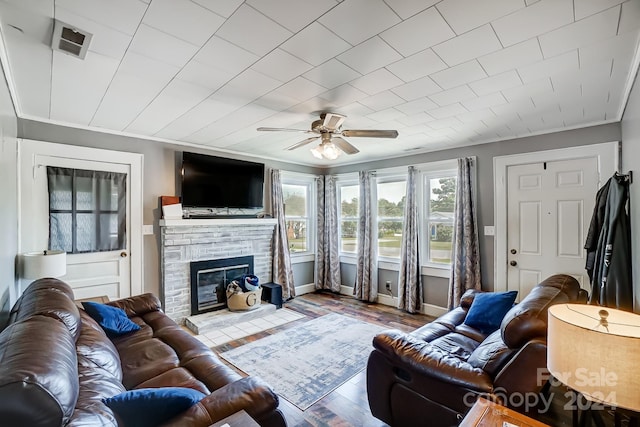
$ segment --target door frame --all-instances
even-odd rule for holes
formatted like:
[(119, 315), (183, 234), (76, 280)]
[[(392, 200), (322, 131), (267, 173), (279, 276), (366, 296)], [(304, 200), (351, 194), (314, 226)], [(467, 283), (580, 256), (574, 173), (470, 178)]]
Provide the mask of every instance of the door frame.
[(494, 247), (495, 260), (494, 269), (494, 291), (507, 291), (507, 198), (506, 183), (507, 169), (511, 166), (535, 163), (596, 157), (598, 166), (598, 187), (600, 188), (609, 177), (619, 170), (620, 147), (620, 140), (603, 143), (518, 154), (494, 157), (494, 222), (495, 226)]
[(38, 156), (46, 156), (93, 162), (124, 164), (129, 166), (130, 172), (128, 194), (130, 231), (128, 230), (130, 242), (129, 254), (130, 260), (130, 295), (143, 294), (143, 236), (142, 232), (143, 194), (143, 154), (124, 152), (26, 139), (18, 138), (18, 223), (18, 254), (33, 249), (29, 247), (23, 228), (29, 225), (23, 222), (23, 217), (28, 217), (29, 212), (23, 212), (24, 204), (22, 191), (23, 185), (22, 181), (25, 174), (35, 175), (37, 168), (44, 166), (35, 163)]

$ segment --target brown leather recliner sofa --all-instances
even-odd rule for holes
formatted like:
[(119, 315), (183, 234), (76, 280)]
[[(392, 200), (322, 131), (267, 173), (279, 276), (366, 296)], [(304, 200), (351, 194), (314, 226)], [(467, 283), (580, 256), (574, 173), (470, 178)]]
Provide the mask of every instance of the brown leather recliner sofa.
[(480, 395), (524, 412), (527, 404), (534, 403), (546, 380), (546, 361), (547, 311), (549, 306), (559, 303), (586, 302), (587, 294), (573, 277), (566, 275), (553, 275), (537, 285), (526, 297), (507, 312), (498, 330), (487, 335), (463, 323), (478, 291), (466, 291), (461, 300), (461, 305), (430, 323), (410, 333), (405, 333), (398, 330), (387, 330), (377, 335), (373, 341), (374, 349), (368, 358), (367, 375), (367, 393), (372, 415), (393, 427), (440, 426), (456, 426)]
[(0, 334), (0, 426), (117, 426), (118, 422), (112, 411), (101, 400), (131, 389), (175, 386), (192, 388), (201, 391), (206, 397), (186, 411), (166, 422), (163, 426), (208, 426), (242, 409), (249, 413), (261, 426), (286, 426), (285, 420), (278, 408), (278, 398), (268, 385), (256, 377), (242, 377), (220, 361), (212, 351), (180, 327), (161, 311), (159, 300), (150, 293), (108, 303), (123, 309), (131, 320), (140, 326), (140, 330), (110, 340), (100, 326), (75, 304), (72, 289), (65, 283), (56, 279), (40, 279), (30, 285), (12, 308), (8, 325)]

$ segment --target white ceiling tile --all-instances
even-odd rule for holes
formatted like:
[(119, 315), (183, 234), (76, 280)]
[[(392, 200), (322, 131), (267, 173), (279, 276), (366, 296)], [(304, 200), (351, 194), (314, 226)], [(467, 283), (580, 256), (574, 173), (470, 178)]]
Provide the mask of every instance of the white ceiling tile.
[(498, 92), (465, 101), (462, 102), (462, 105), (470, 111), (482, 110), (491, 107), (507, 103), (507, 101), (502, 94)]
[(429, 98), (441, 106), (444, 106), (466, 100), (477, 98), (477, 96), (467, 85), (463, 85), (458, 87), (451, 89), (439, 92), (429, 96)]
[(142, 22), (150, 26), (193, 44), (200, 46), (208, 40), (224, 22), (224, 18), (197, 4), (189, 0), (154, 0), (150, 5), (144, 17)]
[(196, 3), (226, 18), (228, 18), (243, 2), (243, 0), (191, 0)]
[(304, 74), (304, 77), (328, 89), (332, 89), (343, 84), (348, 82), (361, 76), (359, 73), (340, 62), (335, 59), (331, 59), (323, 64), (312, 69)]
[[(380, 36), (388, 43), (406, 57), (449, 39), (456, 35), (435, 8), (436, 7), (432, 7), (420, 13), (383, 32)], [(406, 37), (409, 33), (412, 37)]]
[(319, 65), (337, 55), (352, 47), (351, 45), (340, 38), (323, 26), (317, 23), (313, 23), (307, 27), (281, 45), (281, 48), (295, 56), (313, 65)]
[(94, 52), (117, 59), (122, 58), (132, 39), (132, 36), (113, 29), (95, 21), (76, 14), (61, 7), (56, 7), (56, 19), (74, 26), (90, 33), (93, 35), (89, 47), (89, 52)]
[(529, 6), (534, 4), (542, 0), (525, 0), (526, 5)]
[(19, 31), (22, 36), (28, 39), (36, 40), (48, 46), (51, 42), (52, 22), (54, 15), (54, 9), (52, 4), (46, 5), (50, 1), (45, 2), (41, 1), (35, 4), (30, 3), (26, 4), (14, 0), (10, 2), (4, 1), (0, 1), (0, 17), (2, 18), (3, 30), (8, 32), (13, 31)]
[(291, 31), (295, 33), (301, 30), (316, 19), (338, 4), (335, 0), (273, 0), (269, 1), (259, 0), (249, 0), (247, 3), (253, 7)]
[(287, 39), (293, 34), (290, 31), (283, 27), (246, 4), (242, 4), (233, 14), (216, 32), (217, 36), (224, 39), (257, 55), (263, 55), (270, 51)]
[(461, 34), (490, 22), (524, 7), (525, 7), (524, 0), (487, 0), (483, 1), (471, 0), (444, 0), (436, 6), (444, 18), (457, 34)]
[(454, 66), (486, 54), (497, 51), (502, 47), (490, 25), (486, 25), (451, 39), (433, 47), (435, 53), (450, 66)]
[(466, 112), (468, 113), (463, 113), (456, 116), (459, 120), (465, 123), (470, 123), (477, 122), (483, 120), (494, 119), (496, 116), (494, 112), (490, 109), (481, 109), (481, 110)]
[(390, 91), (384, 91), (372, 96), (363, 99), (358, 102), (374, 110), (380, 110), (393, 107), (400, 104), (404, 103), (404, 100), (392, 92)]
[(345, 84), (320, 94), (319, 97), (327, 101), (332, 106), (343, 108), (350, 105), (356, 106), (358, 101), (369, 96), (369, 95), (354, 87), (349, 84)]
[(283, 82), (287, 82), (311, 69), (312, 65), (298, 58), (283, 50), (278, 48), (269, 53), (251, 67), (253, 69), (263, 74)]
[(372, 38), (352, 48), (338, 56), (337, 59), (362, 74), (366, 74), (392, 63), (402, 59), (402, 56), (379, 37), (372, 37)]
[(543, 0), (539, 2), (492, 22), (493, 27), (500, 40), (505, 47), (512, 45), (555, 29), (573, 22), (573, 4), (572, 0)]
[(53, 63), (51, 107), (51, 119), (88, 125), (97, 109), (104, 94), (119, 64), (119, 60), (110, 57), (97, 54), (87, 55), (82, 62), (73, 57), (56, 51), (53, 56)]
[(631, 31), (637, 31), (640, 26), (640, 2), (633, 0), (629, 0), (622, 4), (622, 7), (618, 32), (618, 34), (622, 34)]
[[(250, 105), (234, 111), (216, 122), (187, 137), (186, 140), (198, 143), (205, 143), (216, 140), (214, 145), (218, 147), (224, 147), (234, 142), (232, 141), (225, 141), (223, 137), (241, 129), (246, 126), (252, 126), (257, 122), (273, 114), (272, 110), (256, 105)], [(215, 139), (222, 138), (219, 140)]]
[(400, 22), (400, 18), (381, 0), (351, 0), (341, 2), (340, 4), (319, 18), (319, 22), (352, 45), (357, 45), (368, 39)]
[(427, 97), (423, 97), (394, 107), (408, 115), (415, 114), (440, 107)]
[(435, 73), (431, 75), (431, 78), (444, 89), (449, 89), (464, 84), (479, 80), (487, 76), (483, 69), (480, 66), (477, 61), (473, 60)]
[(579, 53), (580, 63), (581, 67), (587, 65), (600, 62), (611, 59), (615, 60), (620, 59), (632, 58), (638, 42), (638, 33), (627, 32), (620, 35), (580, 48)]
[(529, 97), (548, 92), (553, 92), (553, 87), (549, 78), (544, 78), (530, 83), (503, 90), (502, 93), (508, 101), (512, 103), (518, 101), (531, 99)]
[(393, 89), (393, 92), (405, 99), (406, 101), (410, 101), (429, 95), (436, 93), (443, 89), (435, 83), (428, 75), (424, 77), (404, 84)]
[(498, 117), (511, 115), (513, 114), (524, 115), (531, 114), (535, 112), (536, 108), (530, 98), (495, 106), (491, 107), (491, 109)]
[(283, 84), (279, 81), (271, 78), (251, 69), (247, 69), (229, 82), (215, 93), (215, 97), (220, 97), (226, 99), (231, 103), (235, 105), (242, 106), (262, 96)]
[(461, 124), (461, 123), (457, 118), (453, 117), (448, 117), (450, 118), (446, 118), (432, 121), (426, 125), (435, 130), (441, 130), (447, 128), (451, 126), (457, 126)]
[(256, 62), (260, 57), (246, 50), (234, 45), (223, 39), (214, 36), (199, 50), (194, 59), (217, 70), (221, 70), (225, 74), (236, 75)]
[(372, 113), (373, 111), (372, 109), (358, 102), (353, 103), (340, 108), (340, 112), (345, 114), (348, 116), (365, 116)]
[(101, 0), (55, 0), (56, 7), (61, 7), (73, 11), (77, 14), (96, 21), (107, 26), (130, 35), (134, 34), (148, 6), (142, 2), (126, 0), (115, 0), (106, 2)]
[(426, 49), (426, 50), (419, 52), (399, 61), (389, 65), (386, 68), (406, 82), (410, 82), (426, 75), (428, 75), (447, 68), (447, 65), (434, 53), (432, 49)]
[(229, 81), (235, 75), (232, 73), (223, 71), (212, 67), (195, 60), (190, 60), (175, 77), (179, 79), (214, 90), (219, 88)]
[(428, 114), (436, 119), (441, 119), (454, 116), (468, 112), (468, 110), (458, 103), (457, 103), (446, 106), (434, 109), (428, 111)]
[(223, 117), (235, 110), (237, 108), (231, 105), (214, 99), (208, 98), (193, 108), (177, 119), (167, 125), (166, 122), (164, 128), (155, 135), (159, 137), (177, 140), (183, 140), (189, 135), (203, 128), (222, 117)]
[(411, 116), (406, 116), (396, 119), (407, 126), (412, 127), (421, 124), (427, 123), (434, 120), (432, 116), (424, 112), (418, 112), (420, 113), (409, 115)]
[(539, 39), (543, 54), (547, 58), (566, 52), (573, 49), (586, 46), (597, 41), (615, 36), (618, 28), (618, 20), (620, 13), (620, 7), (615, 7), (582, 20), (540, 36)]
[(524, 82), (527, 83), (564, 72), (569, 72), (573, 70), (578, 70), (579, 66), (577, 50), (574, 50), (561, 55), (518, 68), (519, 74)]
[(383, 68), (362, 77), (358, 78), (351, 82), (351, 85), (364, 92), (370, 95), (402, 85), (404, 82), (386, 69)]
[(393, 108), (389, 108), (387, 109), (381, 110), (374, 113), (368, 115), (367, 117), (373, 120), (381, 123), (386, 122), (393, 120), (398, 120), (406, 116), (405, 114)]
[(299, 100), (289, 97), (275, 91), (273, 91), (261, 97), (256, 100), (255, 103), (256, 104), (275, 111), (282, 111), (292, 107), (300, 102)]
[(478, 58), (478, 60), (482, 66), (489, 75), (494, 75), (526, 65), (543, 59), (542, 53), (537, 38), (531, 39), (501, 50)]
[(326, 91), (326, 88), (315, 83), (303, 77), (299, 77), (278, 88), (277, 92), (289, 97), (303, 101), (305, 101)]
[(468, 84), (475, 93), (480, 96), (522, 85), (522, 82), (517, 72), (513, 70), (476, 81)]
[(200, 103), (210, 95), (210, 89), (176, 79), (173, 79), (164, 89), (138, 116), (125, 130), (130, 132), (151, 135), (156, 133), (165, 127), (167, 123), (170, 123)]
[(180, 67), (184, 66), (197, 51), (198, 47), (149, 26), (142, 24), (134, 36), (129, 49), (130, 52), (137, 53), (168, 64)]
[(602, 11), (617, 5), (625, 1), (626, 0), (574, 0), (575, 16), (575, 20), (580, 20), (584, 18)]
[(385, 0), (388, 5), (404, 20), (432, 6), (441, 0)]

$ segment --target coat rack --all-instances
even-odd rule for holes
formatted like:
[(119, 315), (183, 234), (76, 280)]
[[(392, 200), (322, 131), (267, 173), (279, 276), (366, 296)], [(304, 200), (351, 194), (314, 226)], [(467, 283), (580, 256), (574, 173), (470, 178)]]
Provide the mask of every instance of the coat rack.
[(633, 183), (633, 171), (630, 171), (626, 174), (622, 174), (617, 172), (615, 173), (615, 177), (618, 179), (623, 179), (621, 180), (626, 181), (630, 184)]

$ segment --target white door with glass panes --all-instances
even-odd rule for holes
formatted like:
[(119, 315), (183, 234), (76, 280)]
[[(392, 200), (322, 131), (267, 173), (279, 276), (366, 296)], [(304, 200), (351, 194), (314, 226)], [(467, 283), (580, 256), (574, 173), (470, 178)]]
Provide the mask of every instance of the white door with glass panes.
[[(77, 299), (104, 296), (114, 299), (142, 293), (142, 155), (36, 141), (22, 140), (20, 144), (20, 240), (21, 252), (29, 252), (47, 249), (61, 249), (67, 252), (67, 274), (60, 278), (71, 286)], [(112, 177), (117, 177), (118, 185), (113, 184)]]
[(507, 170), (507, 233), (508, 261), (507, 272), (508, 290), (517, 290), (519, 299), (524, 298), (534, 286), (553, 274), (564, 273), (571, 275), (578, 280), (583, 288), (589, 289), (589, 283), (585, 268), (585, 252), (583, 248), (599, 185), (598, 168), (598, 159), (593, 157), (578, 159), (564, 160), (509, 166)]

